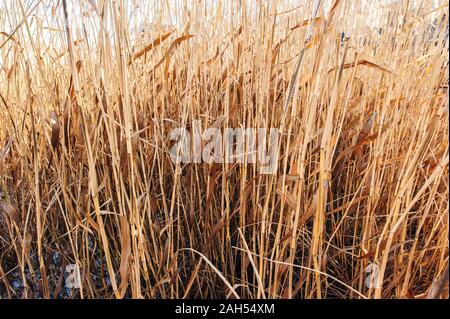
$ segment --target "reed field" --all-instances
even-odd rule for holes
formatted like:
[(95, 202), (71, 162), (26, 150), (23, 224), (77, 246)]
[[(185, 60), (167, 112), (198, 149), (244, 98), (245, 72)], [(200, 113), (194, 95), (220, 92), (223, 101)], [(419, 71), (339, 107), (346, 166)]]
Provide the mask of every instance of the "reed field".
[[(213, 0), (1, 0), (0, 5), (0, 298), (276, 298), (316, 299), (321, 298), (393, 299), (449, 298), (449, 141), (448, 136), (449, 0), (307, 0), (303, 1)], [(170, 131), (181, 126), (193, 133), (195, 121), (223, 132), (227, 128), (276, 128), (279, 132), (275, 172), (262, 175), (259, 163), (252, 163), (246, 148), (242, 162), (175, 162), (171, 157)], [(201, 151), (206, 146), (204, 140), (193, 148)]]

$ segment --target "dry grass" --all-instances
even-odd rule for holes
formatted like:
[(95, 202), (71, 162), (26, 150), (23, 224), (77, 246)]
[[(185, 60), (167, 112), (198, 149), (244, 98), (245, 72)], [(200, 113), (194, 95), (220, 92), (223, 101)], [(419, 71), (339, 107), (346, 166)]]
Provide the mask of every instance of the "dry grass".
[[(293, 4), (283, 1), (193, 1), (187, 6), (181, 1), (68, 1), (54, 1), (5, 1), (0, 6), (0, 239), (0, 297), (5, 298), (121, 298), (403, 298), (448, 297), (448, 187), (448, 1), (406, 1), (303, 1)], [(279, 165), (276, 175), (259, 175), (258, 165), (228, 164), (175, 164), (169, 159), (169, 130), (201, 118), (202, 126), (282, 128)], [(65, 265), (76, 264), (81, 268), (81, 290), (65, 289)], [(377, 264), (382, 287), (369, 289), (365, 283), (368, 265)], [(378, 29), (369, 24), (379, 15)]]

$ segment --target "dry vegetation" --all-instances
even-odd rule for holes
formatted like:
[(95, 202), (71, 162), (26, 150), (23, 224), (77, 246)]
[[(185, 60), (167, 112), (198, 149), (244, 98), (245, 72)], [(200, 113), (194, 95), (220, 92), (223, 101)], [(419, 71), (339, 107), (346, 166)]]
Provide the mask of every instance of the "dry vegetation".
[[(5, 0), (0, 7), (0, 298), (406, 298), (447, 297), (449, 232), (448, 188), (448, 2), (423, 0), (365, 1), (193, 1), (187, 6), (181, 1), (46, 1)], [(259, 175), (258, 165), (226, 164), (175, 164), (169, 159), (169, 129), (190, 123), (200, 118), (204, 127), (277, 127), (282, 129), (279, 166), (276, 175)], [(81, 289), (65, 289), (65, 266), (75, 264), (81, 268)], [(376, 263), (383, 286), (369, 289), (365, 283), (367, 266)]]

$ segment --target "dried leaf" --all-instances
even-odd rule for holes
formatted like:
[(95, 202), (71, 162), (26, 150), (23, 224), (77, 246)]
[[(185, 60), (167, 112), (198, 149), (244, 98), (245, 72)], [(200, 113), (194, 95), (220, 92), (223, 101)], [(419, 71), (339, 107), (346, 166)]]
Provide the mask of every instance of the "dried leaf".
[(307, 26), (312, 23), (311, 22), (315, 25), (319, 24), (323, 22), (323, 18), (321, 17), (315, 17), (317, 18), (306, 20), (304, 21), (299, 23), (290, 29), (292, 31), (296, 29), (302, 27)]
[(339, 5), (341, 1), (342, 0), (335, 0), (330, 10), (330, 12), (328, 18), (328, 24), (331, 21), (333, 17), (336, 12), (337, 8)]
[(119, 273), (120, 273), (121, 281), (119, 288), (120, 297), (123, 298), (125, 294), (128, 287), (129, 269), (129, 258), (131, 255), (130, 230), (130, 226), (128, 220), (126, 216), (119, 216), (120, 225), (121, 247), (121, 253)]
[(277, 188), (276, 192), (285, 199), (285, 200), (287, 204), (292, 210), (296, 210), (297, 202), (296, 198), (293, 195), (286, 191), (287, 192), (283, 192), (282, 189), (278, 188)]
[[(133, 59), (137, 59), (144, 55), (159, 45), (173, 33), (173, 31), (170, 31), (160, 36), (154, 40), (149, 44), (141, 50), (137, 52), (133, 55)], [(131, 63), (131, 62), (132, 61), (128, 62)]]
[(211, 233), (208, 238), (207, 243), (209, 245), (211, 244), (214, 237), (224, 226), (225, 224), (225, 220), (222, 216), (222, 218), (220, 218), (215, 226), (212, 230)]
[(61, 126), (57, 116), (55, 112), (51, 112), (50, 119), (50, 123), (52, 131), (51, 136), (51, 144), (54, 150), (58, 149), (58, 148), (60, 144), (60, 132)]
[[(181, 43), (182, 42), (191, 38), (195, 36), (191, 35), (184, 35), (174, 40), (167, 51), (166, 52), (163, 58), (154, 66), (154, 70), (158, 67), (165, 61), (166, 61), (166, 64), (167, 64), (167, 61), (170, 60), (172, 53)], [(167, 68), (167, 65), (166, 66), (165, 69)]]
[[(393, 73), (393, 72), (388, 69), (374, 63), (367, 60), (359, 60), (361, 61), (351, 63), (347, 63), (343, 65), (343, 69), (347, 69), (352, 68), (356, 66), (362, 65), (376, 69), (382, 72), (384, 72), (395, 75)], [(328, 73), (330, 73), (336, 70), (336, 67), (330, 69)]]
[(11, 222), (12, 222), (17, 225), (19, 225), (20, 219), (17, 209), (9, 202), (5, 199), (1, 199), (0, 197), (0, 209), (4, 212)]

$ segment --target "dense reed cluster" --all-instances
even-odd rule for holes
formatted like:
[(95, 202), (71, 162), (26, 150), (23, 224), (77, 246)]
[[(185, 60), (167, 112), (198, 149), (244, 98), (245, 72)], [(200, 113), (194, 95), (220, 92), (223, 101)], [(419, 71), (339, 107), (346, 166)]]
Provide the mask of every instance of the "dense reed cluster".
[[(208, 1), (6, 0), (0, 6), (0, 298), (417, 298), (448, 297), (449, 220), (448, 199), (448, 1), (410, 0)], [(279, 128), (280, 134), (277, 174), (261, 175), (257, 163), (173, 163), (169, 153), (173, 144), (168, 135), (176, 126), (192, 130), (192, 121), (200, 120), (203, 128)], [(79, 269), (79, 288), (67, 286), (68, 267)]]

